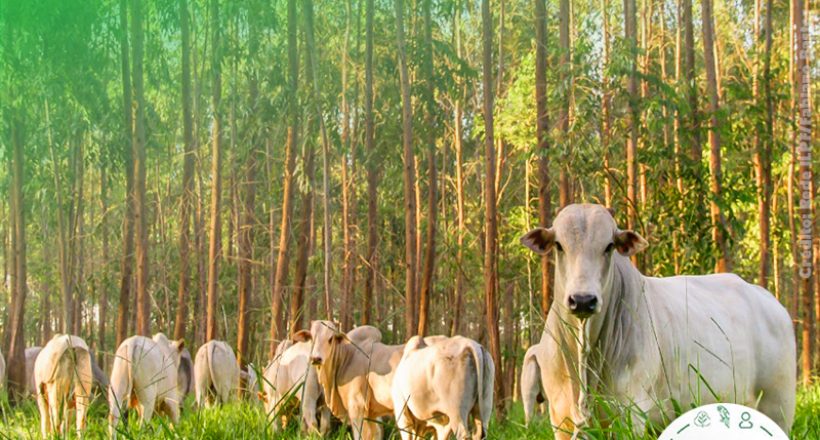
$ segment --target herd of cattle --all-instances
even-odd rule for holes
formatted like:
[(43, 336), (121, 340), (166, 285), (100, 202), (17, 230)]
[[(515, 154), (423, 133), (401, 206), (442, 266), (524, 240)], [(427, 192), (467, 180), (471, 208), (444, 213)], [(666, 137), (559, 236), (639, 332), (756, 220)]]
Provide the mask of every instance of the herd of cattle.
[[(116, 351), (109, 379), (95, 362), (93, 352), (80, 337), (69, 335), (56, 335), (42, 348), (36, 347), (26, 350), (28, 391), (36, 397), (40, 413), (42, 435), (47, 438), (51, 432), (67, 432), (70, 411), (74, 411), (77, 433), (82, 434), (92, 396), (107, 392), (110, 435), (116, 439), (118, 425), (128, 409), (135, 409), (141, 423), (149, 422), (155, 412), (166, 416), (172, 424), (178, 423), (181, 403), (193, 388), (197, 406), (208, 407), (226, 402), (241, 394), (254, 401), (261, 399), (275, 431), (281, 429), (293, 413), (299, 413), (305, 431), (328, 434), (332, 415), (350, 424), (355, 439), (377, 439), (382, 437), (380, 418), (394, 416), (403, 439), (432, 432), (441, 440), (453, 435), (464, 440), (471, 434), (477, 440), (485, 437), (493, 406), (494, 364), (487, 351), (475, 341), (459, 336), (414, 337), (404, 345), (385, 345), (379, 330), (371, 326), (360, 326), (347, 333), (340, 332), (336, 324), (329, 321), (314, 321), (309, 330), (299, 331), (278, 346), (273, 359), (264, 370), (263, 379), (259, 380), (252, 366), (240, 371), (233, 349), (223, 341), (213, 340), (200, 347), (193, 361), (182, 341), (171, 341), (161, 332), (150, 338), (136, 335), (124, 341)], [(0, 354), (0, 375), (5, 368)]]
[[(560, 212), (551, 228), (536, 228), (520, 238), (523, 245), (542, 255), (555, 249), (555, 298), (539, 343), (526, 352), (520, 381), (527, 424), (532, 418), (536, 402), (548, 401), (550, 419), (559, 440), (571, 439), (594, 416), (606, 425), (608, 417), (595, 402), (600, 398), (610, 399), (632, 414), (632, 421), (639, 432), (647, 424), (663, 428), (678, 410), (715, 402), (732, 402), (756, 407), (788, 432), (795, 414), (796, 345), (790, 316), (768, 291), (730, 274), (660, 278), (644, 277), (627, 258), (649, 245), (637, 232), (619, 230), (610, 211), (598, 205), (571, 205)], [(83, 430), (93, 386), (108, 393), (110, 435), (114, 436), (125, 409), (136, 409), (143, 424), (157, 411), (177, 424), (182, 400), (194, 388), (199, 407), (222, 403), (239, 394), (262, 400), (275, 429), (280, 429), (294, 412), (299, 412), (303, 429), (327, 435), (332, 415), (350, 425), (355, 440), (382, 438), (382, 418), (393, 416), (403, 440), (432, 434), (440, 440), (449, 438), (483, 440), (493, 410), (495, 366), (487, 350), (474, 340), (459, 336), (413, 337), (404, 345), (384, 345), (379, 329), (364, 325), (344, 333), (331, 321), (313, 321), (309, 330), (302, 330), (280, 343), (260, 380), (252, 367), (242, 372), (228, 343), (212, 340), (199, 348), (193, 361), (182, 341), (170, 341), (160, 332), (151, 339), (137, 335), (124, 341), (116, 351), (109, 382), (84, 341), (76, 336), (56, 335), (45, 347), (26, 350), (28, 384), (39, 405), (42, 434), (66, 429), (68, 409), (76, 409), (76, 429)], [(0, 354), (0, 381), (6, 367)]]

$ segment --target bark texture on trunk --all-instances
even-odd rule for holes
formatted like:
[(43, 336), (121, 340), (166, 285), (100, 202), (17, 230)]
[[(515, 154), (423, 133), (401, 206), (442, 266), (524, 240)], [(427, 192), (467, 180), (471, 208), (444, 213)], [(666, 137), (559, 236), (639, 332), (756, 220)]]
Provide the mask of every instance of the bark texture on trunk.
[(131, 22), (131, 34), (133, 46), (133, 56), (132, 77), (135, 101), (133, 142), (135, 195), (134, 214), (136, 227), (137, 301), (137, 326), (136, 333), (145, 336), (151, 336), (151, 294), (149, 290), (150, 275), (147, 225), (148, 205), (146, 189), (146, 158), (145, 137), (145, 109), (143, 67), (142, 0), (132, 0)]
[(404, 164), (403, 168), (404, 172), (405, 247), (405, 318), (406, 330), (405, 339), (417, 334), (417, 327), (415, 309), (418, 305), (416, 299), (417, 261), (417, 224), (416, 211), (417, 207), (415, 181), (415, 161), (413, 147), (413, 120), (409, 72), (407, 66), (404, 21), (404, 0), (395, 0), (395, 6), (397, 29), (397, 44), (402, 100)]
[(218, 329), (218, 290), (219, 262), (221, 255), (221, 208), (222, 176), (221, 171), (222, 153), (221, 148), (222, 126), (220, 111), (222, 90), (221, 77), (221, 58), (219, 12), (219, 0), (211, 0), (211, 14), (210, 21), (212, 42), (211, 55), (212, 105), (213, 110), (212, 129), (212, 158), (211, 207), (209, 231), (209, 246), (206, 327), (205, 341), (217, 339)]
[[(552, 210), (550, 190), (551, 183), (549, 169), (549, 116), (547, 108), (547, 31), (546, 27), (547, 17), (546, 7), (543, 0), (535, 0), (536, 22), (536, 101), (538, 156), (538, 184), (539, 226), (544, 227), (549, 227), (551, 223)], [(549, 255), (542, 255), (541, 260), (541, 310), (545, 320), (551, 304), (552, 288), (551, 274), (552, 270)]]
[(270, 354), (272, 358), (276, 348), (277, 341), (284, 337), (287, 325), (284, 321), (284, 291), (287, 284), (289, 268), (290, 226), (293, 209), (293, 177), (295, 170), (295, 157), (298, 140), (299, 118), (297, 96), (299, 65), (297, 43), (297, 13), (296, 0), (288, 0), (288, 22), (287, 26), (288, 38), (288, 90), (287, 94), (288, 102), (288, 120), (287, 139), (283, 189), (282, 216), (280, 227), (279, 247), (272, 302), (272, 308), (270, 342)]
[(25, 220), (25, 210), (23, 188), (25, 179), (24, 170), (24, 121), (18, 109), (12, 120), (11, 134), (12, 142), (12, 165), (13, 183), (12, 194), (14, 207), (13, 264), (15, 268), (15, 276), (12, 286), (12, 307), (10, 319), (10, 341), (8, 357), (8, 383), (10, 395), (12, 402), (20, 402), (25, 398), (27, 385), (26, 375), (24, 321), (25, 317), (25, 307), (27, 292), (27, 274)]
[(483, 267), (487, 326), (489, 330), (490, 352), (496, 367), (495, 382), (495, 393), (496, 413), (499, 420), (503, 418), (506, 412), (504, 390), (502, 382), (503, 372), (498, 321), (499, 317), (498, 310), (496, 256), (497, 252), (496, 229), (497, 225), (496, 208), (495, 177), (495, 151), (493, 133), (493, 100), (492, 61), (492, 40), (493, 30), (490, 0), (482, 0), (483, 66), (483, 84), (484, 94), (483, 110), (485, 129), (485, 220), (485, 251)]
[(124, 164), (126, 179), (126, 194), (123, 233), (123, 254), (121, 268), (120, 288), (117, 317), (117, 348), (128, 336), (128, 326), (132, 281), (134, 250), (134, 156), (131, 142), (133, 126), (133, 110), (128, 35), (127, 6), (127, 0), (120, 0), (120, 35), (121, 69), (123, 88), (123, 112), (125, 131), (123, 138), (124, 154)]

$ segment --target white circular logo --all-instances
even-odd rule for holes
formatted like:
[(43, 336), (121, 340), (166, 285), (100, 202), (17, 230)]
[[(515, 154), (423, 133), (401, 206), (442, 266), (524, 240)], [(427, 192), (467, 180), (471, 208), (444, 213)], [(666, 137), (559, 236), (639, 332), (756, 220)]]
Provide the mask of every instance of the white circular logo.
[(735, 404), (722, 403), (708, 405), (697, 408), (686, 413), (670, 424), (662, 434), (658, 440), (788, 440), (788, 437), (776, 423), (760, 412), (744, 406)]

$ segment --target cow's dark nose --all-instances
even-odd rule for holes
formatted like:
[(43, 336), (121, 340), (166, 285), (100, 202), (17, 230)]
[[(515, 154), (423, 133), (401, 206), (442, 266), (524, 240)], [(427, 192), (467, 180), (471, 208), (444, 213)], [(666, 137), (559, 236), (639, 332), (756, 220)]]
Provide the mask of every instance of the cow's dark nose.
[(570, 295), (568, 302), (569, 310), (573, 315), (584, 318), (588, 317), (595, 313), (598, 302), (597, 295), (584, 292), (581, 293), (577, 293)]
[(315, 356), (314, 356), (311, 358), (312, 364), (317, 366), (322, 364), (322, 360), (321, 357)]

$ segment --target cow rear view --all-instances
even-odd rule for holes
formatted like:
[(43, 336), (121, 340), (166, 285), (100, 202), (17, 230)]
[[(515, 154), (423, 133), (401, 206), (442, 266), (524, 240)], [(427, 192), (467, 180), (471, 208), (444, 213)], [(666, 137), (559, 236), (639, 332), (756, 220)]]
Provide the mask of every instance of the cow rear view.
[(76, 409), (76, 427), (79, 436), (85, 426), (93, 377), (89, 350), (85, 342), (80, 337), (69, 335), (55, 335), (43, 349), (35, 362), (34, 369), (35, 386), (41, 421), (41, 434), (46, 438), (53, 432), (58, 432), (63, 436), (67, 436), (67, 423), (70, 409)]
[(197, 406), (212, 406), (215, 402), (226, 403), (230, 400), (230, 396), (238, 393), (240, 373), (234, 352), (226, 342), (222, 341), (212, 340), (200, 347), (196, 355), (194, 369)]

